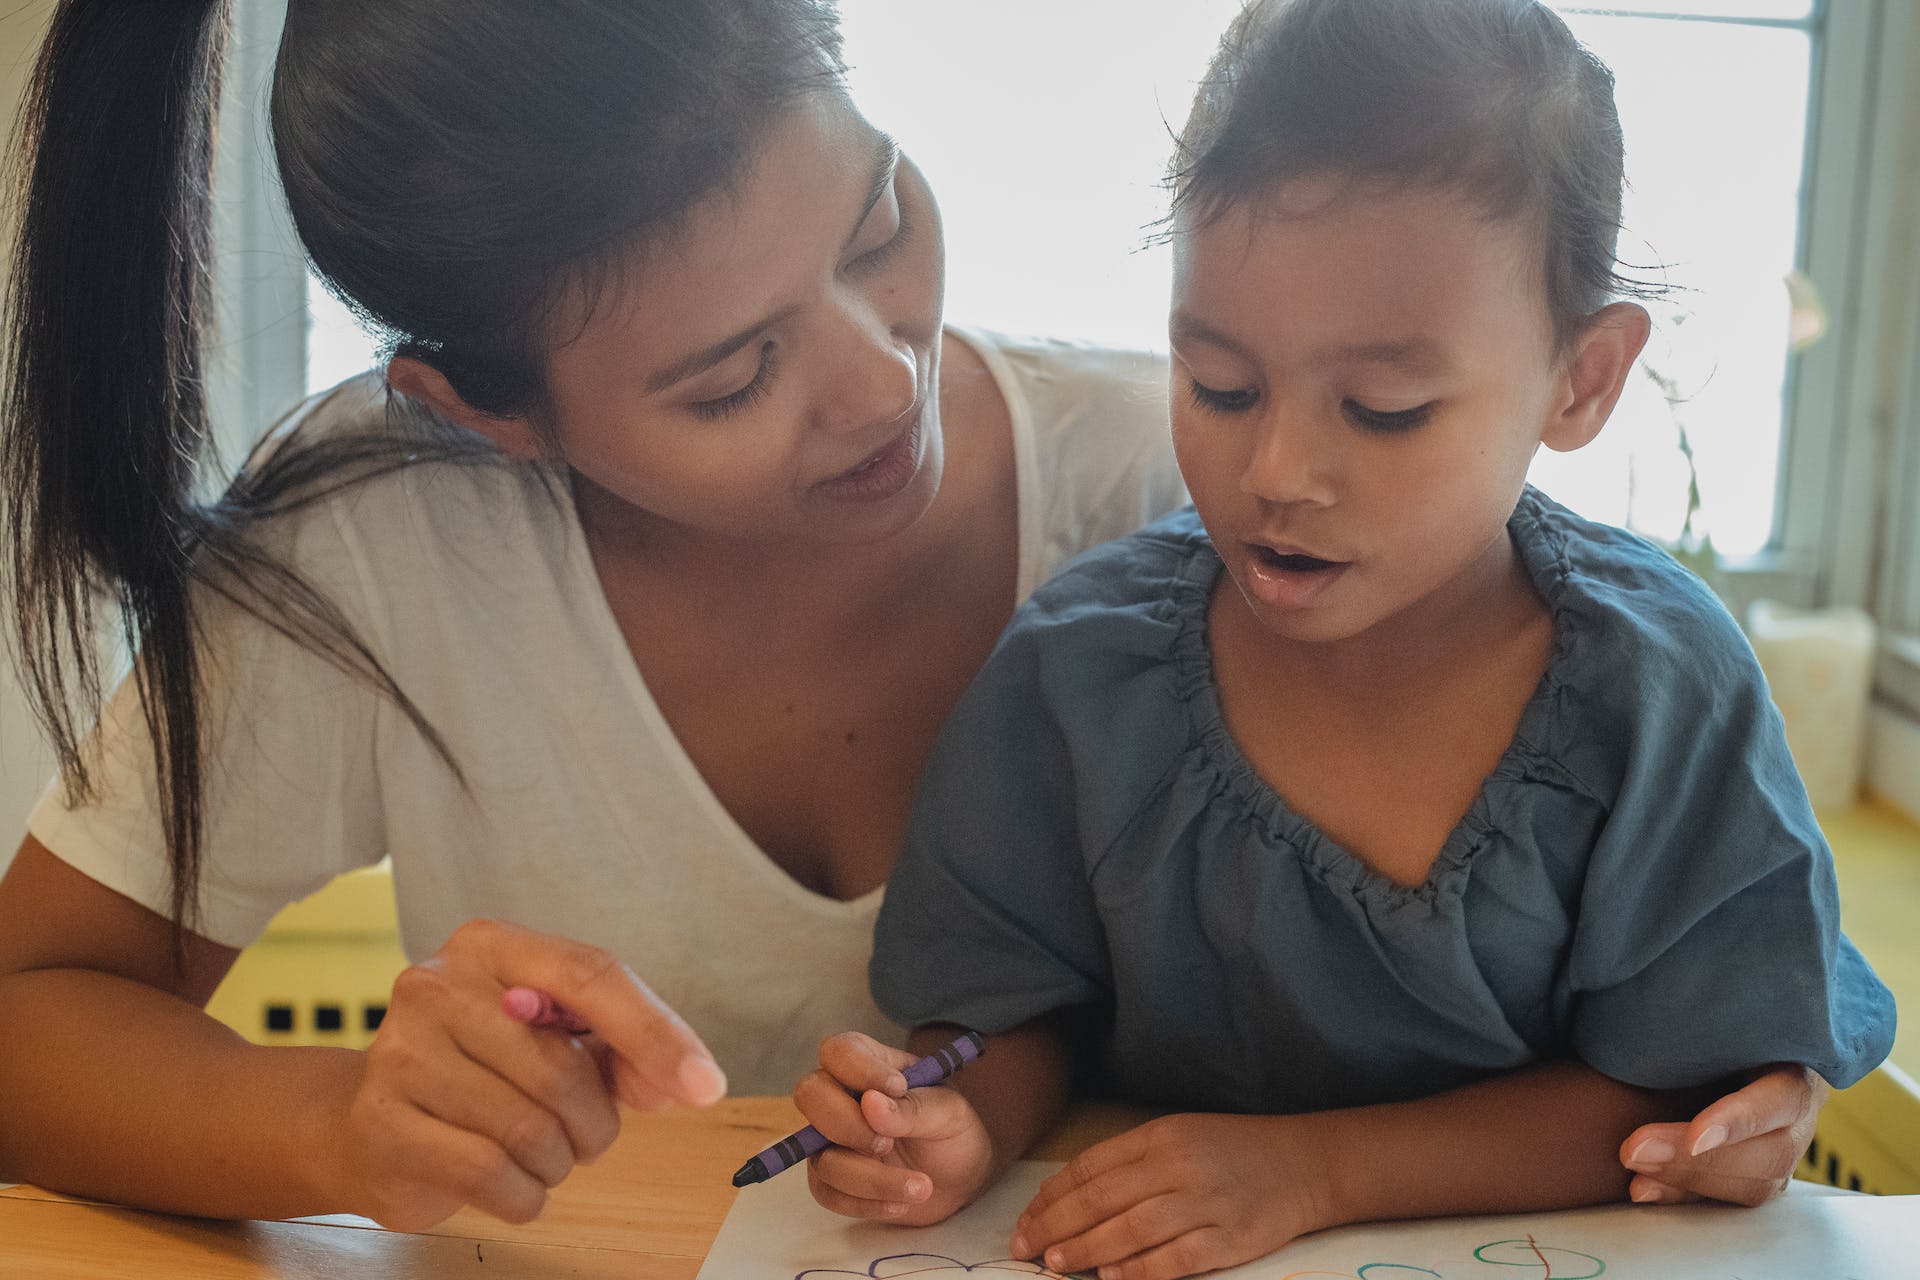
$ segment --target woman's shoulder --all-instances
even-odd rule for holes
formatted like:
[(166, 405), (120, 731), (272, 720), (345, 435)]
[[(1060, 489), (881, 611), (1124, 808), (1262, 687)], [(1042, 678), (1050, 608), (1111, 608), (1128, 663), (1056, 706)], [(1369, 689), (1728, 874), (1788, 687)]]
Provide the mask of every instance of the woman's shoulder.
[(1008, 406), (1021, 473), (1024, 536), (1023, 579), (1032, 585), (1083, 550), (1138, 528), (1182, 504), (1187, 498), (1172, 449), (1167, 402), (1165, 357), (1155, 353), (1059, 339), (1017, 338), (982, 331), (957, 330), (988, 366)]
[(351, 543), (369, 566), (382, 574), (400, 572), (425, 557), (470, 555), (489, 544), (525, 545), (530, 531), (534, 541), (565, 541), (570, 503), (551, 469), (508, 459), (481, 438), (434, 419), (393, 398), (375, 370), (310, 396), (264, 435), (251, 450), (228, 493), (227, 504), (234, 518), (246, 521), (267, 548), (290, 556), (335, 540)]

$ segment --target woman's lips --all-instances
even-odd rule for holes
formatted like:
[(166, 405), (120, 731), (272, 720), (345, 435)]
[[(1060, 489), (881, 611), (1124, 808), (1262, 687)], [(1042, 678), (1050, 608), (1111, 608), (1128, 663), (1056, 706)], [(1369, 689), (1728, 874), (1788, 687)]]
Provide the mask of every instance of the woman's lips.
[(849, 501), (876, 501), (893, 496), (906, 487), (918, 470), (921, 451), (923, 415), (916, 410), (910, 423), (885, 446), (864, 458), (860, 463), (817, 484), (815, 490), (827, 498)]

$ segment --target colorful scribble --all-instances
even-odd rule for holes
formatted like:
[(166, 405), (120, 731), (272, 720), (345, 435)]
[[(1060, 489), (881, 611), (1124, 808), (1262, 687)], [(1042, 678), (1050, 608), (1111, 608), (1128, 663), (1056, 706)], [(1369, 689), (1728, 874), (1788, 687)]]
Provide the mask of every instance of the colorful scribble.
[(1540, 1280), (1591, 1280), (1605, 1273), (1605, 1263), (1595, 1256), (1568, 1250), (1540, 1246), (1530, 1233), (1526, 1238), (1492, 1242), (1481, 1246), (1474, 1251), (1474, 1256), (1483, 1262), (1504, 1267), (1540, 1268)]
[[(1486, 1265), (1507, 1268), (1538, 1268), (1537, 1273), (1522, 1277), (1509, 1275), (1506, 1280), (1591, 1280), (1605, 1274), (1605, 1262), (1592, 1255), (1539, 1244), (1531, 1234), (1523, 1238), (1490, 1242), (1475, 1249), (1473, 1257)], [(1458, 1274), (1449, 1277), (1434, 1269), (1406, 1264), (1374, 1262), (1362, 1265), (1352, 1273), (1318, 1270), (1298, 1271), (1282, 1276), (1279, 1280), (1416, 1280), (1422, 1276), (1437, 1280), (1471, 1280)], [(1476, 1270), (1476, 1276), (1484, 1277), (1487, 1273)]]
[[(1023, 1277), (1027, 1280), (1074, 1280), (1031, 1261), (1004, 1259), (967, 1263), (942, 1255), (906, 1254), (878, 1258), (866, 1270), (814, 1269), (799, 1273), (794, 1280), (919, 1280), (937, 1277), (968, 1277), (972, 1280), (997, 1280), (1001, 1277)], [(1593, 1255), (1541, 1244), (1531, 1235), (1486, 1243), (1473, 1250), (1474, 1258), (1487, 1266), (1528, 1269), (1526, 1277), (1509, 1273), (1503, 1280), (1594, 1280), (1606, 1272), (1605, 1262)], [(1449, 1276), (1438, 1270), (1409, 1264), (1370, 1261), (1351, 1272), (1308, 1270), (1288, 1273), (1279, 1280), (1472, 1280), (1460, 1274)], [(1488, 1273), (1476, 1269), (1476, 1276), (1484, 1278)]]
[(1072, 1280), (1031, 1261), (1004, 1259), (967, 1263), (946, 1256), (923, 1254), (902, 1254), (877, 1259), (864, 1271), (816, 1269), (799, 1273), (794, 1280), (822, 1280), (827, 1277), (853, 1277), (857, 1280), (906, 1280), (910, 1277), (968, 1276), (978, 1280), (994, 1280), (1007, 1276), (1024, 1277), (1028, 1280)]

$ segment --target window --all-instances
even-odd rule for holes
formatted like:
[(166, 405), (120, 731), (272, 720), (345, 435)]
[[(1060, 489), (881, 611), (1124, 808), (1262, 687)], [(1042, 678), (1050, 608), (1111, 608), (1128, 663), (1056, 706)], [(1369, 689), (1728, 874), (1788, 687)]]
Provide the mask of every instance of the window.
[[(1630, 192), (1621, 254), (1677, 286), (1663, 305), (1645, 365), (1680, 393), (1671, 407), (1652, 377), (1637, 377), (1608, 431), (1586, 451), (1542, 457), (1535, 479), (1578, 509), (1664, 537), (1676, 536), (1687, 509), (1688, 464), (1678, 445), (1683, 426), (1697, 462), (1702, 526), (1721, 553), (1734, 603), (1760, 591), (1805, 604), (1820, 598), (1900, 605), (1907, 625), (1920, 625), (1920, 577), (1913, 553), (1880, 555), (1889, 537), (1914, 542), (1915, 448), (1893, 457), (1862, 398), (1863, 375), (1887, 384), (1885, 364), (1865, 369), (1864, 345), (1883, 347), (1902, 332), (1890, 319), (1917, 292), (1912, 278), (1862, 259), (1896, 241), (1895, 215), (1913, 208), (1872, 186), (1890, 153), (1884, 125), (1920, 113), (1896, 88), (1916, 80), (1912, 7), (1887, 0), (1671, 0), (1661, 3), (1563, 4), (1570, 26), (1613, 66), (1627, 143)], [(841, 0), (853, 87), (870, 117), (895, 134), (928, 174), (947, 218), (949, 313), (956, 321), (1163, 348), (1168, 251), (1143, 243), (1165, 207), (1160, 175), (1195, 82), (1240, 0), (974, 0), (957, 21), (951, 8), (892, 0)], [(308, 283), (310, 329), (302, 330), (304, 386), (321, 387), (366, 365), (372, 349), (344, 309)], [(1790, 271), (1806, 276), (1831, 320), (1829, 335), (1796, 358), (1788, 353)], [(1862, 497), (1902, 465), (1908, 477), (1906, 502)], [(272, 4), (238, 9), (257, 35), (273, 25)]]

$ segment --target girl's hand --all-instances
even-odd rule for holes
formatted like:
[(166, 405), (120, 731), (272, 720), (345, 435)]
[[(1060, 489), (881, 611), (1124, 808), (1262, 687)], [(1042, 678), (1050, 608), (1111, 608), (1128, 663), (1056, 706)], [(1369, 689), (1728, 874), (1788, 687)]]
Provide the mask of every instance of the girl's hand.
[(1178, 1114), (1157, 1119), (1091, 1148), (1046, 1181), (1017, 1222), (1011, 1248), (1017, 1259), (1040, 1257), (1050, 1270), (1061, 1273), (1097, 1271), (1101, 1280), (1168, 1280), (1235, 1265), (1257, 1258), (1330, 1221), (1316, 1202), (1322, 1193), (1301, 1170), (1314, 1166), (1302, 1157), (1285, 1116)]
[(970, 1103), (956, 1090), (938, 1085), (909, 1091), (902, 1070), (917, 1058), (857, 1033), (842, 1033), (821, 1043), (820, 1069), (799, 1081), (793, 1097), (806, 1119), (836, 1145), (809, 1159), (809, 1187), (821, 1206), (845, 1216), (918, 1226), (941, 1221), (969, 1202), (982, 1187), (991, 1169), (992, 1150), (989, 1135)]
[(1810, 1069), (1782, 1065), (1764, 1072), (1743, 1088), (1712, 1103), (1688, 1123), (1649, 1124), (1636, 1129), (1620, 1146), (1620, 1161), (1635, 1174), (1628, 1188), (1635, 1202), (1669, 1204), (1705, 1198), (1758, 1206), (1784, 1191), (1811, 1140), (1819, 1112), (1830, 1091), (1824, 1080)]
[[(435, 956), (401, 973), (341, 1129), (334, 1177), (339, 1202), (396, 1230), (421, 1231), (468, 1204), (509, 1223), (531, 1221), (575, 1164), (593, 1161), (611, 1145), (620, 1127), (616, 1101), (639, 1110), (712, 1103), (725, 1094), (725, 1078), (698, 1037), (627, 968), (602, 950), (495, 921), (473, 921), (461, 927)], [(502, 1012), (502, 995), (515, 984), (543, 990), (594, 1029), (586, 1039), (528, 1026)]]

